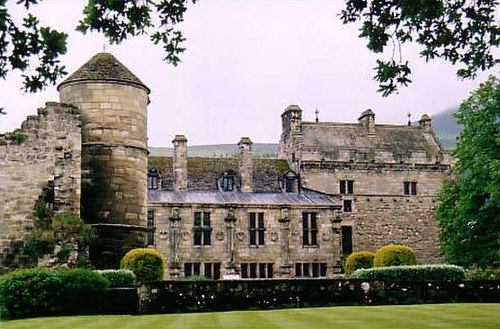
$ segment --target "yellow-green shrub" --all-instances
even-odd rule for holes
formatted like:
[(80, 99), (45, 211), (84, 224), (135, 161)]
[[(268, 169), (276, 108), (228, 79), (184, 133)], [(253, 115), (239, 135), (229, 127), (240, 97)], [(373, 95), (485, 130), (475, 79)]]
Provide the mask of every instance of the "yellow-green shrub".
[(120, 268), (124, 269), (128, 269), (134, 272), (138, 283), (145, 283), (158, 281), (162, 281), (165, 264), (163, 257), (158, 251), (151, 249), (141, 248), (131, 250), (121, 259)]
[(415, 251), (411, 248), (407, 246), (401, 245), (389, 245), (383, 247), (376, 251), (374, 259), (374, 267), (400, 266), (401, 265), (417, 265), (417, 259)]
[(354, 252), (348, 256), (344, 268), (346, 277), (349, 277), (355, 270), (359, 269), (372, 268), (373, 266), (373, 262), (375, 254), (371, 252), (367, 251), (362, 251), (358, 252)]

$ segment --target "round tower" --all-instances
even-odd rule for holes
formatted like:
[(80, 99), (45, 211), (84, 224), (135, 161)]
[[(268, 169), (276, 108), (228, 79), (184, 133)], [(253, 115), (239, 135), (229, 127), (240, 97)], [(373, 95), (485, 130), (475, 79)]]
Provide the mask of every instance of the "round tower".
[(129, 70), (112, 55), (108, 53), (98, 53), (58, 86), (61, 102), (71, 104), (79, 108), (82, 114), (82, 173), (81, 214), (83, 219), (98, 229), (98, 243), (89, 251), (93, 264), (99, 268), (117, 268), (122, 256), (130, 249), (145, 246), (147, 225), (147, 110), (149, 89)]

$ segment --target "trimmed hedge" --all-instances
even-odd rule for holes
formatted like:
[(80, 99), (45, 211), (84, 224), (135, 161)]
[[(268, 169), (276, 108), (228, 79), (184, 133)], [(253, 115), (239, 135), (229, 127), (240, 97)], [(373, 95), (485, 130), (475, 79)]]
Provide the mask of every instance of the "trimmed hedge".
[(135, 286), (136, 282), (136, 277), (134, 273), (130, 270), (124, 269), (114, 270), (111, 269), (107, 270), (101, 270), (95, 271), (105, 277), (110, 283), (110, 287), (126, 287)]
[(65, 271), (50, 270), (42, 268), (16, 270), (3, 275), (0, 280), (0, 303), (2, 316), (9, 318), (15, 318), (45, 316), (69, 314), (86, 314), (97, 313), (105, 300), (110, 283), (102, 276), (89, 270), (80, 269)]
[(402, 266), (380, 267), (369, 269), (360, 269), (355, 271), (350, 277), (352, 279), (375, 280), (402, 282), (442, 281), (461, 281), (465, 279), (465, 272), (463, 268), (455, 265), (417, 265), (413, 266)]
[(156, 250), (145, 248), (132, 249), (121, 259), (120, 268), (130, 270), (134, 272), (138, 283), (148, 283), (162, 280), (165, 266), (165, 262), (162, 255)]
[(389, 245), (383, 247), (376, 251), (373, 263), (374, 267), (400, 266), (401, 265), (417, 265), (417, 259), (415, 251), (411, 248), (406, 246), (400, 245)]
[(348, 277), (356, 270), (366, 268), (372, 268), (375, 254), (371, 252), (367, 251), (362, 251), (358, 252), (355, 252), (349, 255), (346, 261), (344, 269), (345, 271), (345, 276)]

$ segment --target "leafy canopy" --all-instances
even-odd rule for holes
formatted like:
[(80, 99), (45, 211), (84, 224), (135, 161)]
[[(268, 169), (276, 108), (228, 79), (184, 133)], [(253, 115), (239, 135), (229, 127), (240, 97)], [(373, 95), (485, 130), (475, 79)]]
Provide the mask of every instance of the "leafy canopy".
[[(351, 0), (345, 0), (345, 7), (340, 16), (344, 23), (362, 22), (360, 37), (368, 39), (368, 49), (379, 54), (392, 45), (392, 58), (388, 61), (378, 59), (375, 78), (379, 83), (379, 90), (385, 97), (410, 83), (411, 70), (408, 61), (403, 60), (401, 49), (402, 43), (411, 42), (423, 45), (421, 55), (427, 60), (438, 58), (463, 66), (456, 73), (463, 78), (474, 78), (479, 70), (485, 70), (494, 66), (499, 61), (493, 57), (493, 49), (499, 45), (499, 29), (495, 19), (495, 11), (498, 5), (498, 0)], [(83, 11), (83, 17), (76, 28), (80, 32), (96, 31), (106, 36), (111, 43), (119, 43), (129, 37), (147, 34), (153, 43), (162, 45), (166, 62), (177, 65), (184, 50), (182, 43), (185, 39), (176, 24), (183, 21), (189, 3), (197, 0), (89, 0)], [(26, 7), (28, 14), (21, 23), (14, 22), (8, 12), (6, 5), (7, 0), (0, 0), (0, 78), (5, 78), (9, 71), (18, 70), (24, 73), (24, 89), (30, 93), (43, 89), (48, 83), (53, 84), (66, 73), (58, 58), (66, 52), (67, 34), (48, 27), (40, 27), (32, 6), (44, 0), (17, 0), (17, 4)]]
[(462, 78), (475, 78), (478, 71), (489, 69), (500, 61), (493, 56), (494, 47), (498, 47), (500, 38), (500, 29), (495, 15), (499, 4), (498, 0), (449, 0), (445, 1), (439, 0), (346, 0), (346, 5), (341, 14), (341, 18), (344, 24), (361, 22), (360, 37), (368, 39), (367, 48), (376, 53), (382, 53), (387, 47), (392, 48), (392, 55), (390, 60), (377, 60), (376, 74), (374, 78), (379, 82), (379, 91), (385, 96), (397, 91), (399, 86), (407, 86), (410, 82), (411, 70), (408, 61), (403, 60), (402, 44), (410, 42), (423, 46), (420, 55), (427, 61), (438, 58), (460, 66), (456, 74)]
[(441, 228), (442, 251), (448, 261), (463, 266), (500, 267), (500, 78), (491, 75), (460, 107), (456, 115), (458, 122), (464, 126), (463, 131), (459, 134), (454, 155), (457, 160), (454, 170), (454, 180), (445, 184), (439, 196), (441, 203), (437, 211), (438, 218)]

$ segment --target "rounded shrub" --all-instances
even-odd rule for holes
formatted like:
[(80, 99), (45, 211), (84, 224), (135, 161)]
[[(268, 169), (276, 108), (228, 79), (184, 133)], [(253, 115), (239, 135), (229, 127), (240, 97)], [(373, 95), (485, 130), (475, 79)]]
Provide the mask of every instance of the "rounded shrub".
[(165, 264), (163, 257), (158, 251), (152, 249), (142, 248), (130, 250), (121, 260), (120, 265), (121, 269), (129, 269), (135, 274), (138, 283), (148, 283), (162, 280)]
[(375, 254), (371, 252), (367, 251), (362, 251), (358, 252), (354, 252), (348, 256), (344, 268), (345, 272), (345, 276), (348, 277), (357, 269), (372, 268)]
[(405, 265), (417, 265), (417, 259), (415, 251), (411, 248), (403, 245), (389, 245), (383, 247), (376, 251), (373, 263), (374, 267), (398, 266)]

